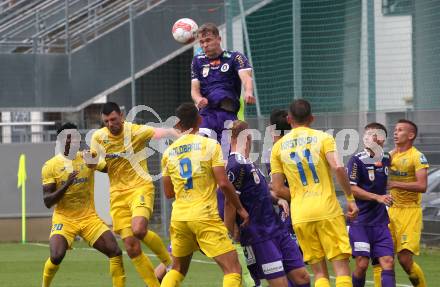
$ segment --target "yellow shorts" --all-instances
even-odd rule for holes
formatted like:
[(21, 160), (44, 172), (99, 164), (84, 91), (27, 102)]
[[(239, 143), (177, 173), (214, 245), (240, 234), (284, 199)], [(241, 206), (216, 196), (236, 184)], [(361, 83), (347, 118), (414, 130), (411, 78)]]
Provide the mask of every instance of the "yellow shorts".
[(132, 218), (140, 216), (144, 217), (149, 220), (153, 210), (154, 198), (154, 187), (152, 184), (138, 189), (134, 189), (120, 192), (112, 192), (110, 196), (110, 212), (112, 219), (114, 232), (120, 234), (123, 239), (129, 236), (133, 236), (130, 234)]
[(398, 208), (400, 207), (391, 207), (388, 211), (390, 219), (390, 223), (389, 227), (393, 240), (396, 254), (397, 253), (405, 249), (411, 251), (414, 255), (419, 255), (420, 249), (420, 244), (421, 232), (423, 227), (422, 214), (422, 209), (418, 207)]
[(51, 232), (49, 238), (57, 234), (62, 235), (67, 241), (70, 248), (74, 240), (77, 235), (81, 236), (91, 246), (93, 246), (99, 237), (105, 232), (110, 230), (104, 222), (99, 218), (97, 214), (93, 214), (89, 216), (79, 220), (71, 220), (66, 218), (66, 217), (54, 215), (52, 219), (52, 227)]
[(325, 256), (328, 260), (336, 259), (349, 258), (352, 253), (344, 217), (343, 215), (337, 217), (318, 221), (300, 223), (294, 224), (294, 230), (303, 253), (304, 262), (308, 262), (310, 265), (323, 260)]
[(171, 221), (170, 228), (170, 235), (172, 251), (172, 255), (176, 257), (184, 257), (189, 255), (200, 248), (208, 257), (212, 258), (226, 253), (235, 250), (231, 239), (230, 239), (226, 228), (221, 220), (214, 220), (210, 221), (206, 220), (207, 221)]

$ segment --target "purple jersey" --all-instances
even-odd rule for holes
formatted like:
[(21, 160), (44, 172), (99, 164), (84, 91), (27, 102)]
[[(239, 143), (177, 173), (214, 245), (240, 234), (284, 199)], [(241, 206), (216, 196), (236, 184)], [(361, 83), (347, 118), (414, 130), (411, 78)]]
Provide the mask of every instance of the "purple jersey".
[(236, 189), (239, 194), (240, 201), (249, 214), (250, 222), (247, 227), (241, 228), (240, 233), (240, 243), (244, 246), (253, 244), (277, 237), (279, 235), (286, 232), (282, 225), (281, 221), (273, 207), (268, 185), (263, 175), (260, 170), (238, 153), (232, 152), (228, 158), (227, 169), (228, 177)]
[[(283, 225), (287, 231), (291, 234), (295, 234), (293, 228), (293, 226), (291, 220), (290, 214), (288, 214), (281, 208), (279, 208), (279, 210), (278, 214), (280, 218)], [(266, 163), (266, 167), (269, 177), (271, 177), (271, 168), (270, 163)], [(286, 179), (285, 184), (288, 188), (288, 183)]]
[(203, 97), (208, 98), (208, 104), (207, 109), (212, 108), (219, 108), (222, 101), (228, 99), (232, 103), (235, 114), (238, 112), (240, 105), (239, 101), (241, 92), (241, 81), (238, 74), (239, 70), (248, 69), (252, 69), (246, 57), (241, 53), (234, 51), (223, 51), (218, 58), (209, 59), (204, 53), (197, 55), (193, 58), (191, 69), (191, 79), (200, 81), (200, 91)]
[[(372, 193), (382, 195), (386, 195), (388, 172), (391, 162), (390, 155), (387, 153), (384, 154), (382, 160), (378, 162), (374, 162), (369, 153), (365, 150), (351, 157), (348, 163), (347, 171), (351, 185), (356, 185), (366, 191)], [(385, 205), (373, 200), (366, 200), (356, 199), (356, 203), (359, 209), (359, 215), (355, 220), (351, 222), (351, 225), (361, 225), (368, 226), (387, 225), (389, 222), (388, 214)]]

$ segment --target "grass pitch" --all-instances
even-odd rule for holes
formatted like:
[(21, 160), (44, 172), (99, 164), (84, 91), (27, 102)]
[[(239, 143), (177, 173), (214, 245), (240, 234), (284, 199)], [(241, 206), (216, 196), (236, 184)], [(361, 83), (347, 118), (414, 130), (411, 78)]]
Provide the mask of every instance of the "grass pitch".
[[(49, 254), (48, 243), (30, 243), (26, 244), (10, 243), (0, 245), (0, 285), (6, 287), (40, 287), (43, 268), (44, 263)], [(75, 242), (73, 250), (68, 251), (52, 284), (55, 287), (75, 287), (79, 286), (88, 287), (111, 286), (111, 280), (109, 274), (107, 257), (92, 249), (86, 244), (82, 242)], [(187, 286), (222, 287), (222, 274), (220, 268), (211, 260), (198, 252), (194, 255), (189, 272), (182, 285)], [(437, 286), (440, 281), (440, 275), (438, 267), (440, 260), (440, 250), (424, 249), (421, 255), (415, 258), (425, 273), (428, 286)], [(124, 264), (127, 276), (127, 287), (145, 286), (139, 278), (128, 257), (124, 254)], [(396, 263), (397, 287), (411, 286), (410, 282), (400, 266)], [(367, 286), (373, 286), (371, 270), (367, 276)], [(150, 256), (154, 265), (158, 264), (158, 260), (154, 256)], [(150, 250), (145, 250), (146, 253), (151, 254)]]

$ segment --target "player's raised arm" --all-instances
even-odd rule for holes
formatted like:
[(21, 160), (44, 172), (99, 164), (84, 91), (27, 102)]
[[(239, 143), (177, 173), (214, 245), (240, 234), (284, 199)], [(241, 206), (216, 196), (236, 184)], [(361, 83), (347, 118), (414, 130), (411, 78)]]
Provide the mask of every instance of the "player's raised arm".
[(199, 70), (197, 62), (197, 57), (194, 57), (194, 58), (191, 65), (191, 96), (194, 102), (199, 109), (205, 107), (208, 103), (208, 102), (207, 98), (203, 97), (201, 93), (201, 89), (199, 78)]
[(412, 182), (388, 181), (388, 188), (390, 189), (395, 188), (417, 193), (425, 193), (427, 188), (427, 168), (423, 168), (421, 169), (416, 171), (415, 173), (416, 181)]
[(352, 156), (349, 161), (347, 165), (347, 173), (349, 176), (349, 182), (351, 186), (351, 190), (356, 199), (375, 201), (386, 205), (387, 206), (391, 206), (392, 202), (392, 197), (388, 194), (383, 195), (367, 191), (359, 186), (359, 168), (360, 163), (357, 161), (355, 156)]
[(172, 128), (154, 128), (154, 134), (152, 138), (154, 139), (169, 138), (173, 138), (175, 139), (179, 137), (179, 134), (176, 129)]
[(356, 205), (355, 201), (346, 172), (344, 166), (340, 161), (337, 151), (328, 151), (325, 155), (331, 169), (343, 191), (347, 200), (347, 217), (350, 219), (354, 219), (357, 215), (359, 211), (358, 207)]
[(193, 79), (191, 82), (191, 96), (194, 102), (199, 109), (202, 108), (206, 107), (208, 103), (208, 99), (202, 96), (201, 92), (200, 91), (200, 83), (198, 79)]
[(381, 195), (369, 192), (363, 189), (356, 185), (351, 185), (351, 190), (353, 194), (357, 199), (375, 201), (386, 205), (387, 206), (391, 206), (392, 204), (392, 197), (389, 195)]
[(98, 131), (95, 131), (92, 136), (90, 146), (90, 150), (84, 150), (83, 153), (83, 157), (85, 161), (88, 168), (93, 169), (98, 169), (99, 171), (106, 172), (106, 167), (104, 168), (105, 167), (100, 168), (101, 164), (105, 164), (104, 158), (105, 160), (105, 150), (101, 144), (101, 140)]
[(250, 69), (245, 69), (239, 70), (238, 74), (241, 80), (244, 89), (245, 95), (244, 99), (247, 104), (255, 104), (256, 100), (253, 94), (253, 86), (252, 69), (248, 68)]
[[(55, 182), (44, 184), (44, 181), (43, 184), (43, 197), (44, 203), (47, 208), (50, 208), (62, 199), (62, 198), (68, 189), (70, 185), (74, 182), (75, 179), (78, 174), (78, 171), (73, 171), (73, 172), (69, 174), (67, 181), (58, 189), (56, 189), (56, 185)], [(46, 168), (43, 168), (43, 177), (44, 179), (46, 171), (44, 169)]]

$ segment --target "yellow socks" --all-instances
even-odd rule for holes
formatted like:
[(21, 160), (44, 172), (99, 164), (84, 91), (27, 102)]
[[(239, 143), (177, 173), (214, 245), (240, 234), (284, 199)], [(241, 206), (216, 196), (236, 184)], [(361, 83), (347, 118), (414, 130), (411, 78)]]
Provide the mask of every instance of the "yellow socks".
[(230, 273), (223, 276), (223, 287), (241, 287), (241, 275), (237, 273)]
[(140, 275), (144, 282), (146, 284), (150, 287), (158, 287), (161, 285), (155, 275), (153, 266), (151, 262), (147, 256), (143, 253), (140, 254), (140, 255), (134, 258), (131, 258), (133, 264), (139, 275)]
[(336, 279), (336, 287), (352, 287), (352, 281), (351, 276), (337, 276)]
[(330, 283), (328, 279), (326, 278), (320, 278), (315, 281), (315, 285), (313, 286), (318, 287), (330, 287)]
[(414, 261), (413, 260), (413, 265), (412, 265), (410, 274), (409, 275), (409, 279), (414, 286), (417, 287), (426, 287), (426, 282), (424, 274), (422, 270), (418, 264)]
[(44, 267), (43, 276), (43, 281), (42, 286), (45, 287), (49, 287), (56, 273), (59, 268), (59, 265), (56, 265), (51, 262), (50, 258), (48, 258), (45, 263)]
[(112, 279), (113, 287), (124, 287), (125, 285), (125, 273), (123, 265), (122, 255), (114, 257), (110, 258), (109, 259), (110, 268), (110, 272)]
[(374, 287), (382, 287), (381, 281), (381, 277), (382, 269), (380, 265), (374, 265), (373, 267), (373, 271)]
[(173, 269), (166, 274), (162, 281), (161, 286), (162, 287), (179, 287), (181, 282), (183, 281), (184, 277), (181, 273)]
[(158, 234), (150, 230), (148, 230), (147, 234), (142, 241), (146, 244), (148, 248), (152, 250), (154, 252), (161, 262), (165, 264), (165, 266), (169, 266), (172, 263), (171, 258), (166, 248)]

